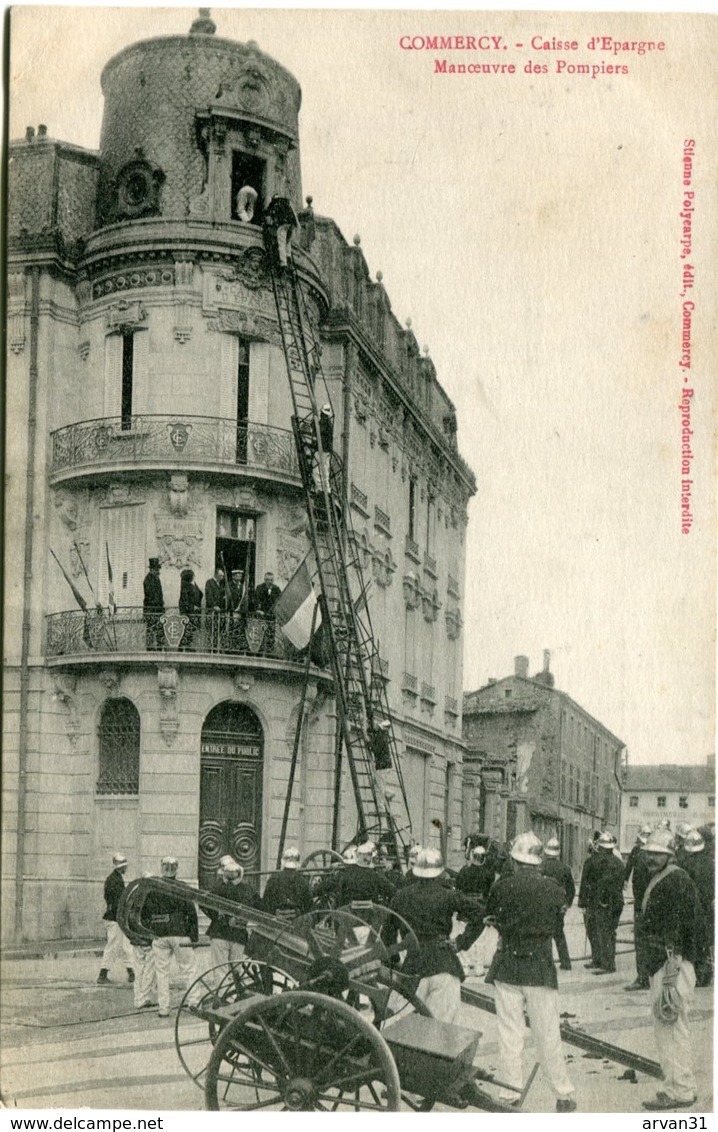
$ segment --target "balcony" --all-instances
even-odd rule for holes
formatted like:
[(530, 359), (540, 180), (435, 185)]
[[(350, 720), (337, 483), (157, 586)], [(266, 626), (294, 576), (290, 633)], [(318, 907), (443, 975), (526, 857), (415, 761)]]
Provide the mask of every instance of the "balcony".
[(228, 471), (281, 477), (294, 483), (299, 483), (299, 472), (293, 436), (290, 431), (262, 424), (249, 423), (238, 427), (236, 420), (178, 414), (104, 418), (75, 423), (53, 432), (50, 477), (51, 484), (80, 476), (97, 476), (100, 471), (114, 472), (126, 468), (184, 470), (188, 467), (198, 467), (210, 471)]
[(420, 553), (418, 544), (407, 534), (405, 538), (405, 555), (418, 565), (420, 562)]
[(46, 656), (49, 661), (113, 661), (135, 658), (175, 661), (179, 657), (201, 660), (246, 657), (286, 663), (305, 663), (302, 657), (274, 623), (259, 616), (242, 616), (222, 613), (206, 614), (194, 619), (179, 614), (178, 609), (169, 609), (163, 614), (145, 614), (140, 607), (119, 607), (113, 616), (107, 610), (74, 610), (46, 615)]

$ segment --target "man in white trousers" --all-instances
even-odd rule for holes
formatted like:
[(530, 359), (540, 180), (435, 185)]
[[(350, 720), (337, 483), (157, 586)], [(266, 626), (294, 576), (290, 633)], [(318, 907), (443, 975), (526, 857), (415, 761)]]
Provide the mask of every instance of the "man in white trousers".
[[(577, 1110), (573, 1085), (568, 1076), (560, 1033), (557, 977), (552, 954), (552, 937), (566, 900), (563, 888), (554, 880), (541, 874), (543, 845), (534, 832), (519, 834), (509, 852), (514, 865), (513, 874), (500, 877), (489, 893), (486, 918), (499, 931), (500, 943), (487, 979), (495, 985), (501, 1077), (520, 1092), (524, 1082), (522, 1057), (526, 1032), (524, 1008), (528, 1015), (538, 1059), (545, 1075), (556, 1096), (556, 1112), (567, 1113)], [(507, 1102), (515, 1102), (518, 1095), (507, 1090), (499, 1095)]]
[(101, 961), (101, 966), (97, 981), (97, 985), (110, 985), (109, 970), (116, 956), (126, 967), (129, 982), (133, 984), (135, 977), (133, 966), (133, 949), (129, 940), (122, 931), (117, 921), (117, 911), (125, 887), (124, 876), (128, 866), (127, 858), (122, 853), (116, 852), (112, 858), (113, 869), (104, 882), (104, 896), (106, 907), (103, 918), (106, 922), (107, 932), (107, 941)]
[[(198, 921), (195, 905), (169, 892), (151, 892), (145, 901), (141, 917), (143, 925), (153, 933), (152, 950), (156, 972), (158, 999), (158, 1016), (165, 1017), (169, 1016), (170, 1000), (170, 971), (173, 955), (187, 986), (192, 985), (198, 977), (197, 965), (192, 945), (198, 943)], [(161, 863), (161, 878), (170, 881), (176, 879), (179, 863), (175, 857), (165, 856)], [(196, 997), (188, 1005), (196, 1004), (201, 996), (201, 987), (196, 987)]]
[(659, 1058), (663, 1074), (663, 1086), (654, 1099), (643, 1102), (643, 1108), (652, 1111), (671, 1111), (691, 1107), (697, 1100), (697, 1088), (693, 1065), (689, 1025), (689, 1013), (696, 981), (694, 962), (696, 957), (699, 916), (699, 897), (694, 881), (675, 861), (673, 834), (669, 828), (659, 828), (651, 834), (643, 850), (644, 863), (650, 878), (642, 900), (642, 932), (644, 939), (646, 968), (650, 985), (650, 999)]

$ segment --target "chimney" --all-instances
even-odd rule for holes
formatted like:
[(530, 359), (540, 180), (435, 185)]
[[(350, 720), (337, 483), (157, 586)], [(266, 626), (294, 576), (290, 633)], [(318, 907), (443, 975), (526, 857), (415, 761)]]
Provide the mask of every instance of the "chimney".
[(35, 133), (34, 127), (28, 126), (26, 129), (26, 141), (30, 142), (34, 141)]
[(543, 673), (549, 673), (550, 669), (550, 665), (551, 655), (550, 650), (544, 648), (543, 653)]
[(528, 679), (528, 672), (529, 660), (527, 656), (515, 656), (515, 670), (514, 672), (515, 676), (525, 679)]
[(37, 136), (38, 140), (45, 140), (47, 137), (47, 126), (44, 124), (39, 124), (37, 132)]

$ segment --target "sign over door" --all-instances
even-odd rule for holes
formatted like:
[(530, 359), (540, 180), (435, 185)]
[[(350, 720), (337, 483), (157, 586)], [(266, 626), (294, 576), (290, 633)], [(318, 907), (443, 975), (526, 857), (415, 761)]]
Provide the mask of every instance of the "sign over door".
[(257, 871), (261, 868), (262, 784), (263, 766), (263, 734), (261, 725), (252, 711), (243, 705), (226, 703), (220, 705), (209, 714), (202, 729), (201, 747), (200, 813), (198, 874), (201, 887), (209, 887), (214, 883), (220, 859), (228, 853), (248, 872)]

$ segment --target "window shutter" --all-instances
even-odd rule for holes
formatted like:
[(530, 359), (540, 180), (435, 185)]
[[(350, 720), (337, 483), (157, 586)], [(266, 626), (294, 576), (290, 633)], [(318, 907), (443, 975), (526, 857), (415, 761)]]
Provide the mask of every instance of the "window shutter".
[(105, 370), (104, 393), (104, 405), (103, 412), (106, 417), (120, 417), (121, 412), (123, 339), (121, 334), (109, 334), (105, 340)]
[(146, 552), (145, 509), (142, 505), (101, 509), (101, 537), (99, 583), (97, 592), (103, 605), (108, 605), (109, 585), (106, 543), (113, 575), (114, 600), (118, 607), (137, 607), (143, 604), (143, 580), (147, 570)]
[(149, 411), (150, 394), (149, 385), (149, 332), (145, 330), (137, 330), (133, 335), (133, 398), (132, 415), (145, 414)]

